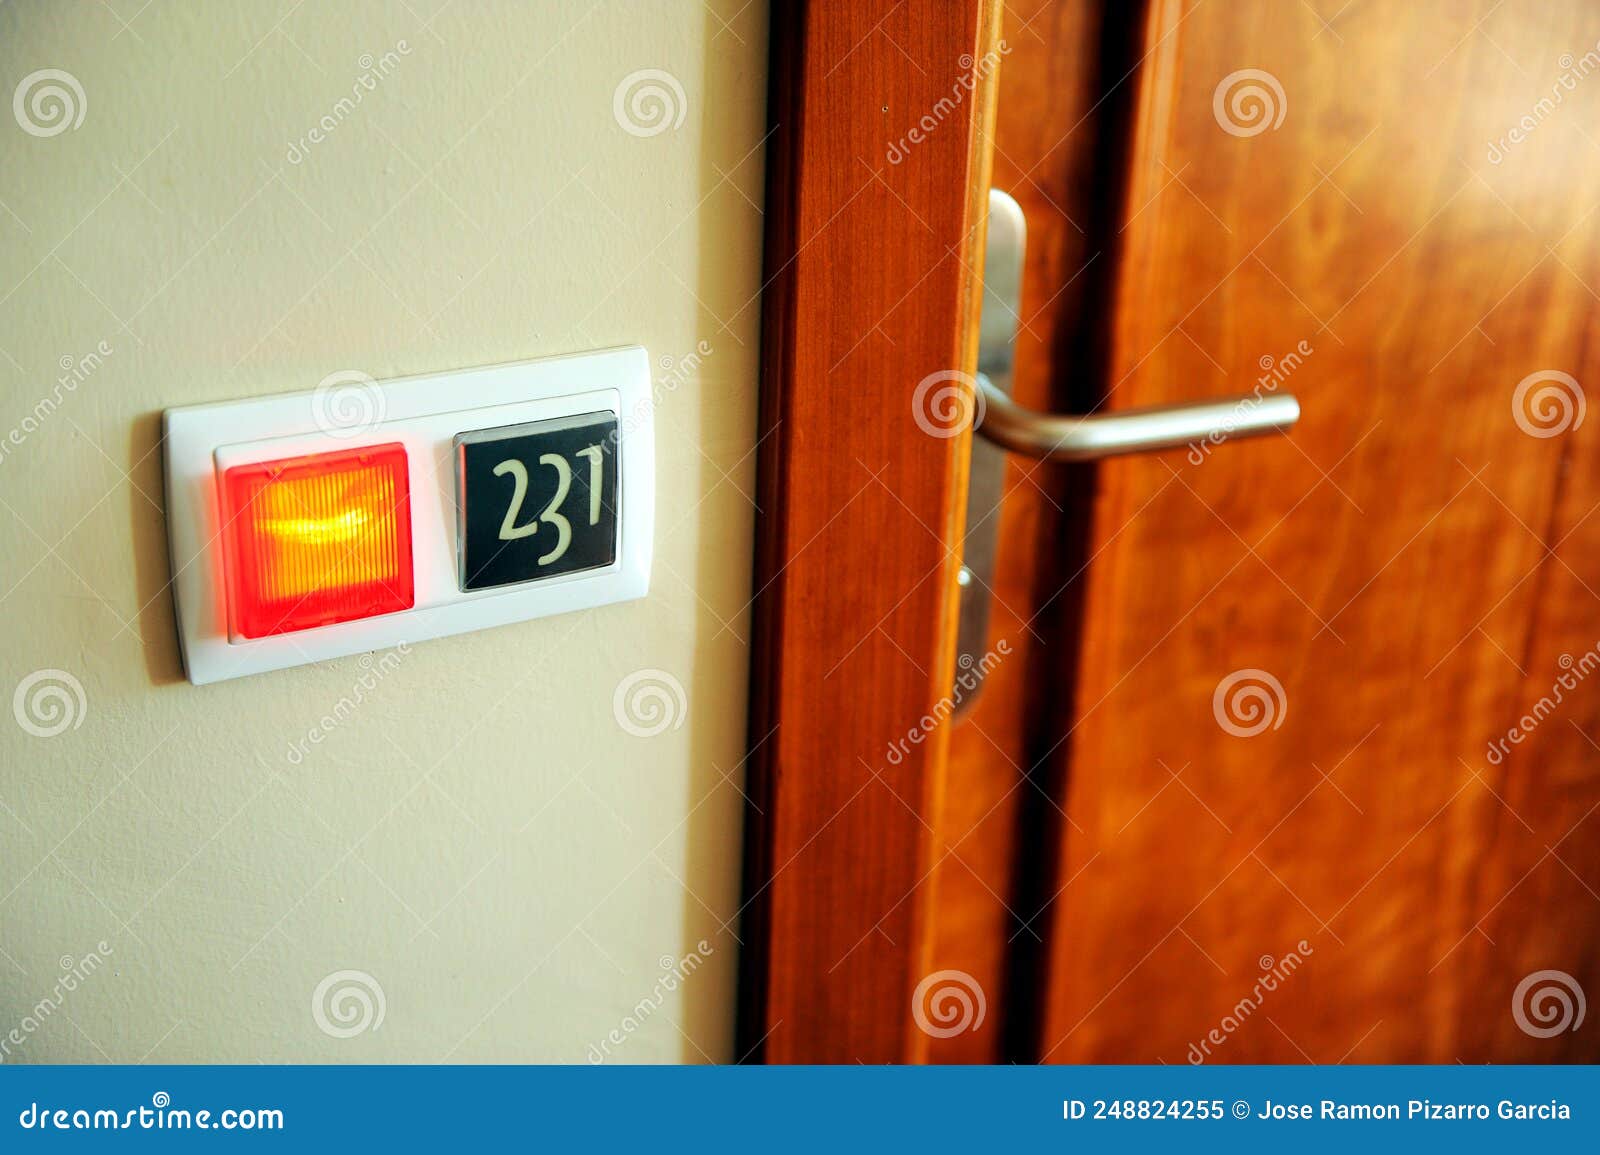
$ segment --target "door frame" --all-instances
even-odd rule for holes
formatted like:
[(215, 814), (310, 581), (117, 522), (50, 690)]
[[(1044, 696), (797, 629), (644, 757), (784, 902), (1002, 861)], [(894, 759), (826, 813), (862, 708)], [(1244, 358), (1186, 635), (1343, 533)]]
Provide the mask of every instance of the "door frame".
[(930, 1037), (916, 1026), (912, 996), (928, 972), (928, 921), (946, 757), (970, 439), (990, 133), (999, 53), (999, 0), (911, 0), (895, 6), (777, 0), (772, 11), (752, 666), (738, 1052), (742, 1062), (917, 1062)]

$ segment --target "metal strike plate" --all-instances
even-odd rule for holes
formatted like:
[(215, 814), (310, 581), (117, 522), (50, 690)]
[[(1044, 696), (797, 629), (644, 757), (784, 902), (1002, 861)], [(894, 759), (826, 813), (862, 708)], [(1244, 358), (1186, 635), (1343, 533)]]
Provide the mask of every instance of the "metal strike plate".
[[(971, 462), (962, 566), (960, 573), (960, 614), (957, 649), (958, 663), (952, 697), (958, 716), (970, 707), (977, 694), (988, 663), (984, 662), (1007, 456), (1005, 449), (976, 435), (971, 441)], [(1020, 324), (1021, 289), (1026, 237), (1025, 219), (1018, 203), (1003, 191), (990, 190), (977, 370), (1000, 392), (1011, 394), (1015, 340)]]

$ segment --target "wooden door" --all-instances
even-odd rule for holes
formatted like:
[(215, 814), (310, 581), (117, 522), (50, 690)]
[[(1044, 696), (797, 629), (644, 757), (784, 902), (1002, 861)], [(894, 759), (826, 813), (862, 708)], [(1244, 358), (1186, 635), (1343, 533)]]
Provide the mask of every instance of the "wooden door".
[[(992, 1), (925, 2), (879, 11), (849, 4), (776, 7), (758, 595), (741, 1052), (775, 1061), (1553, 1061), (1600, 1058), (1600, 1032), (1585, 1003), (1600, 987), (1600, 444), (1585, 410), (1600, 356), (1600, 8), (1582, 0), (1146, 0), (1010, 0), (997, 32)], [(1040, 409), (1112, 410), (1265, 390), (1297, 393), (1305, 415), (1291, 434), (1072, 468), (1009, 461), (988, 640), (1008, 647), (973, 709), (948, 724), (966, 437), (917, 436), (915, 392), (931, 375), (971, 371), (970, 308), (988, 163), (1027, 212), (1030, 236), (1015, 373), (1016, 397)], [(946, 110), (913, 152), (877, 160), (925, 107)]]
[(1014, 460), (1004, 518), (994, 633), (1023, 651), (954, 734), (942, 842), (933, 960), (987, 990), (990, 1022), (934, 1046), (935, 1058), (1108, 1062), (1414, 1062), (1555, 1061), (1600, 1058), (1600, 1026), (1577, 1009), (1600, 992), (1600, 449), (1600, 420), (1584, 420), (1585, 393), (1600, 375), (1600, 7), (1580, 0), (1458, 0), (1345, 4), (1337, 0), (1153, 0), (1147, 7), (1020, 0), (1006, 9), (994, 180), (1024, 203), (1035, 242), (1025, 283), (1017, 392), (1032, 403), (1119, 409), (1267, 389), (1297, 393), (1305, 415), (1292, 434), (1065, 470)]

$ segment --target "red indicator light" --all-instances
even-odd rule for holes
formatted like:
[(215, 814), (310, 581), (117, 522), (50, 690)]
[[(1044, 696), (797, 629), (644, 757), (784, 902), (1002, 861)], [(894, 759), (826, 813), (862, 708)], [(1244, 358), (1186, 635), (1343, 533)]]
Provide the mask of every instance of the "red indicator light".
[(410, 609), (414, 599), (407, 455), (402, 444), (395, 443), (232, 467), (224, 472), (222, 485), (230, 631), (238, 636), (256, 638)]

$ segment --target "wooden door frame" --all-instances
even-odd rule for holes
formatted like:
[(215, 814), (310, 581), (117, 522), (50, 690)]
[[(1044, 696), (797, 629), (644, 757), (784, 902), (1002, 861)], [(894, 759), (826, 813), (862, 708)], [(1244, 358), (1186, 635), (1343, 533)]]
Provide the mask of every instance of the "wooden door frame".
[(910, 0), (893, 6), (829, 0), (776, 0), (772, 12), (754, 631), (738, 1053), (744, 1062), (916, 1062), (929, 1041), (912, 1017), (912, 995), (929, 970), (926, 927), (945, 762), (971, 422), (940, 426), (958, 396), (968, 416), (989, 167), (984, 150), (998, 59), (999, 0)]

